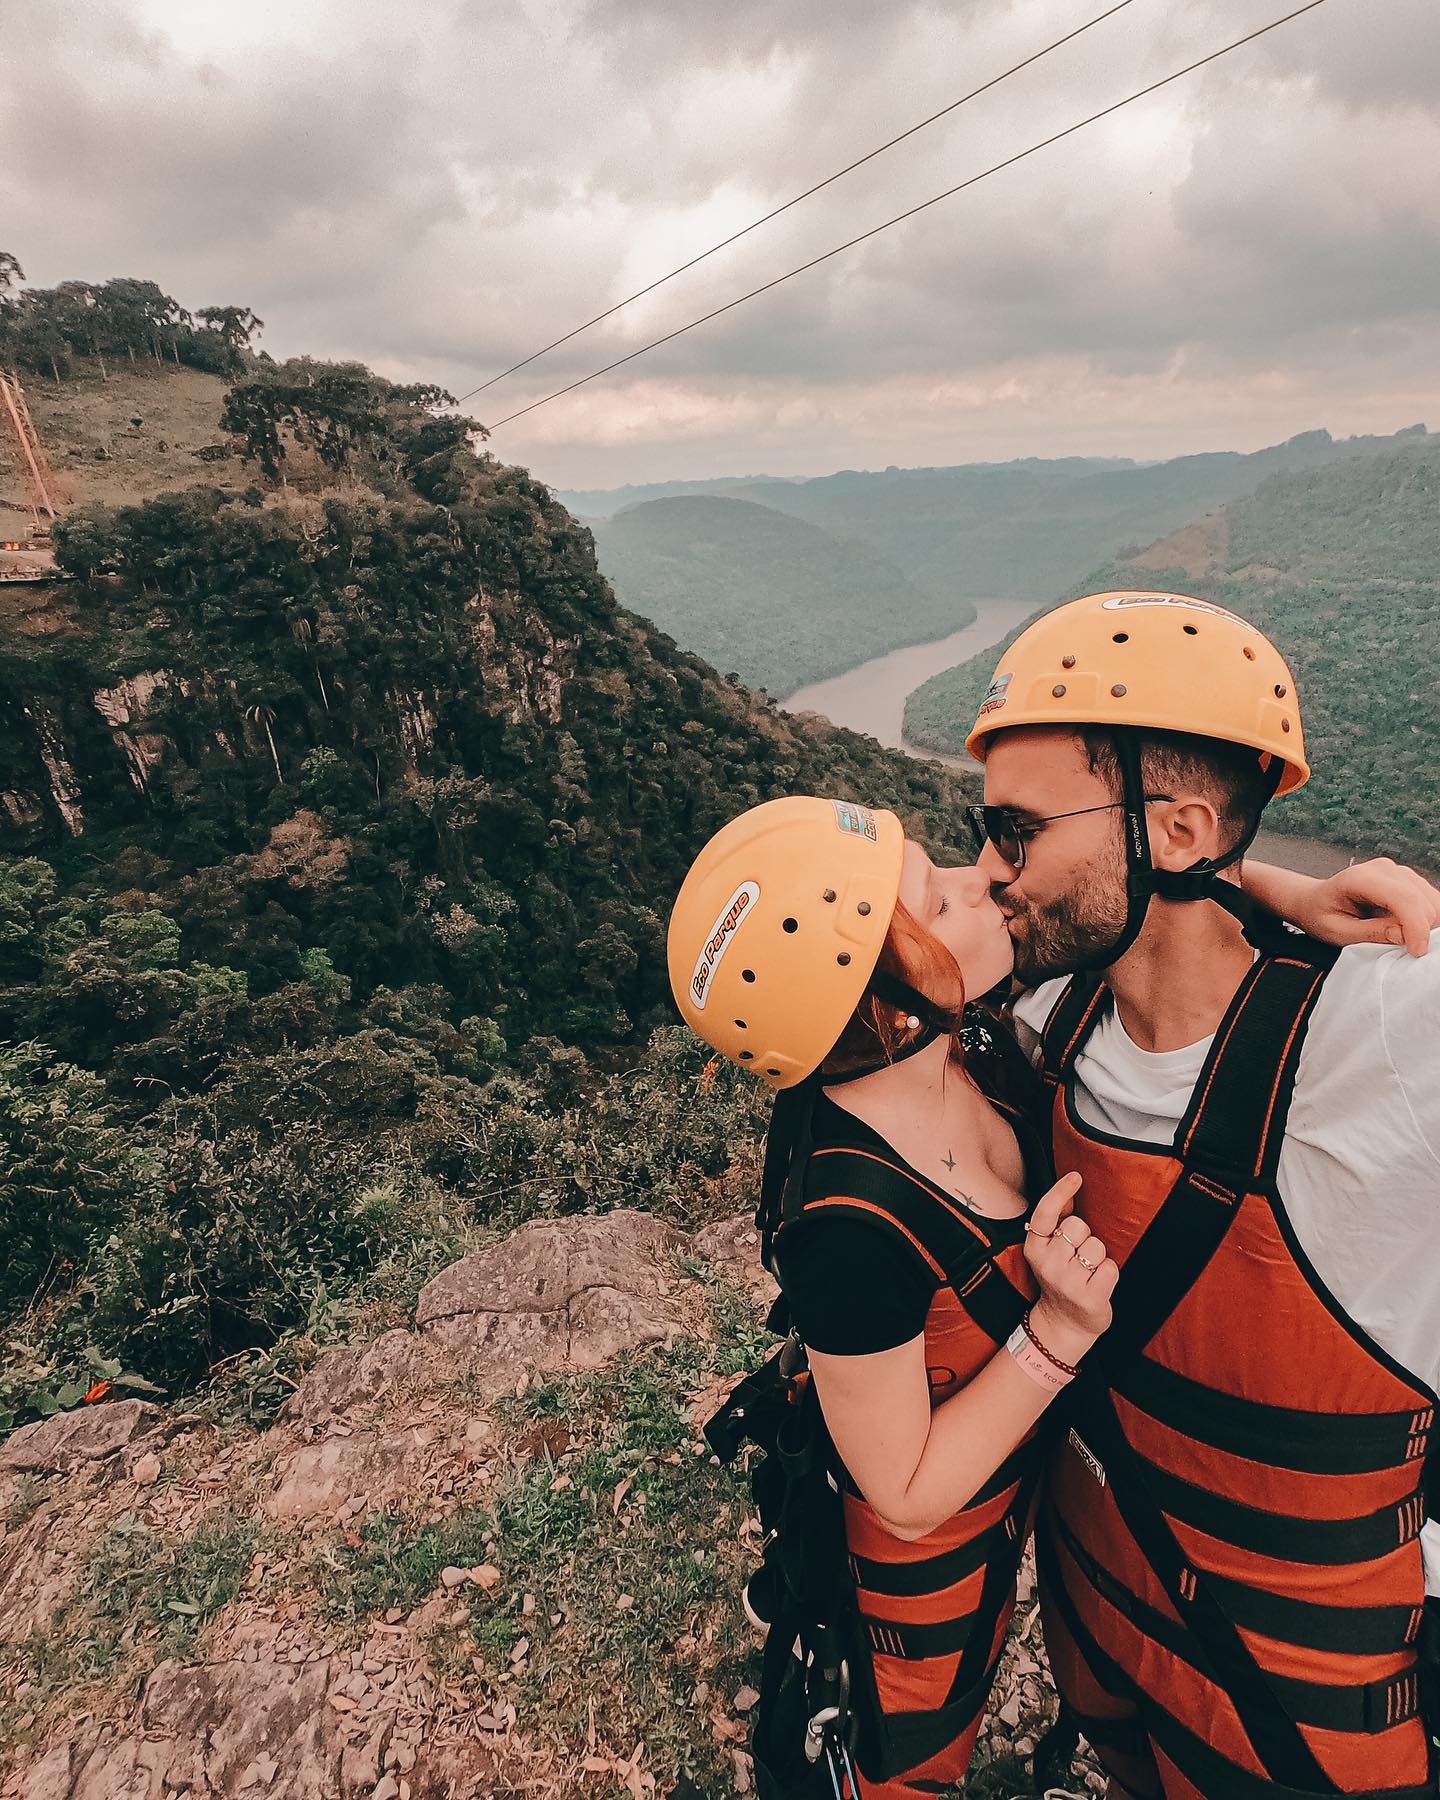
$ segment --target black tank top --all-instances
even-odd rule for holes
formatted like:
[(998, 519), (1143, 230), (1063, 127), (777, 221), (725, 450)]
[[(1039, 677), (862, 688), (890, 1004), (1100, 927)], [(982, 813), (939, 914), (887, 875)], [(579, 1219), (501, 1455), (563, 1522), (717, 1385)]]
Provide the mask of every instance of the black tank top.
[[(922, 1331), (937, 1284), (898, 1236), (839, 1213), (821, 1213), (794, 1220), (776, 1251), (793, 1327), (807, 1347), (823, 1354), (854, 1355), (877, 1353), (910, 1341)], [(839, 1142), (874, 1142), (892, 1159), (900, 1156), (882, 1135), (821, 1092), (817, 1095), (811, 1124), (815, 1149)], [(1032, 1207), (1052, 1180), (1047, 1145), (1028, 1110), (1019, 1116), (1006, 1109), (1023, 1155), (1026, 1197)], [(988, 1091), (984, 1042), (967, 1046), (967, 1066), (979, 1086)], [(1022, 1230), (1023, 1218), (985, 1221), (1003, 1236)]]

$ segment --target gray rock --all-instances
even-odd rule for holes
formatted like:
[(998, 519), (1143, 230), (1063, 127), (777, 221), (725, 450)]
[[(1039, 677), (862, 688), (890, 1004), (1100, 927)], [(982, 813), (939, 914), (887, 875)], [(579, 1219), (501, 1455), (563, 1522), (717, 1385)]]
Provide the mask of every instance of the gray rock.
[(280, 1414), (289, 1421), (319, 1422), (376, 1399), (419, 1372), (426, 1362), (424, 1346), (408, 1331), (397, 1327), (369, 1343), (337, 1348), (321, 1357), (301, 1380)]
[(21, 1428), (0, 1444), (0, 1472), (47, 1474), (70, 1474), (86, 1463), (99, 1462), (137, 1445), (142, 1439), (157, 1441), (174, 1431), (176, 1425), (159, 1407), (138, 1398), (56, 1414)]
[(694, 1253), (709, 1263), (715, 1271), (748, 1288), (761, 1303), (768, 1305), (779, 1291), (776, 1284), (760, 1260), (760, 1239), (751, 1214), (741, 1213), (703, 1228), (694, 1234), (692, 1244)]
[(17, 1642), (26, 1638), (33, 1629), (43, 1627), (65, 1598), (74, 1581), (76, 1570), (63, 1551), (53, 1545), (53, 1521), (47, 1508), (40, 1509), (21, 1526), (0, 1534), (0, 1642)]
[(301, 1446), (275, 1464), (276, 1487), (265, 1503), (266, 1513), (278, 1520), (332, 1517), (355, 1496), (361, 1497), (360, 1511), (377, 1509), (415, 1493), (416, 1453), (412, 1433), (402, 1432), (385, 1435), (358, 1431), (347, 1437), (332, 1438)]
[(503, 1243), (461, 1259), (426, 1285), (417, 1306), (417, 1326), (458, 1364), (500, 1390), (525, 1369), (597, 1368), (628, 1347), (667, 1339), (683, 1327), (684, 1317), (675, 1287), (674, 1258), (685, 1246), (683, 1235), (653, 1216), (632, 1209), (539, 1222), (522, 1227)]

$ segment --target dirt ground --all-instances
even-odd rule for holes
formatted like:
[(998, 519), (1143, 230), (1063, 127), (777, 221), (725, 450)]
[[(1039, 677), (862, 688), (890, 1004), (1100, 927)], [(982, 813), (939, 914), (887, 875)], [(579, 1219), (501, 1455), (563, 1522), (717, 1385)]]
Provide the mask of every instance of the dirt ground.
[[(24, 393), (54, 473), (61, 505), (126, 504), (172, 487), (177, 489), (223, 474), (218, 485), (243, 485), (236, 462), (233, 475), (207, 464), (195, 455), (202, 447), (225, 441), (217, 422), (228, 381), (191, 369), (121, 362), (111, 368), (108, 382), (89, 366), (59, 384), (35, 374), (24, 377)], [(0, 433), (0, 539), (24, 537), (31, 523), (28, 479), (9, 428)]]

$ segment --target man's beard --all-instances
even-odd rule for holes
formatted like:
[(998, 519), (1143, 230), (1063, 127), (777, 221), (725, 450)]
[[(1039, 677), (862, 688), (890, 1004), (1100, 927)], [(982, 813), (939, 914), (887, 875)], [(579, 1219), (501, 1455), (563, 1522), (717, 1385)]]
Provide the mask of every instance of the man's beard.
[(1003, 889), (996, 897), (1007, 918), (1015, 954), (1015, 975), (1026, 987), (1093, 965), (1119, 940), (1128, 919), (1128, 904), (1123, 873), (1118, 870), (1096, 871), (1081, 891), (1040, 906)]

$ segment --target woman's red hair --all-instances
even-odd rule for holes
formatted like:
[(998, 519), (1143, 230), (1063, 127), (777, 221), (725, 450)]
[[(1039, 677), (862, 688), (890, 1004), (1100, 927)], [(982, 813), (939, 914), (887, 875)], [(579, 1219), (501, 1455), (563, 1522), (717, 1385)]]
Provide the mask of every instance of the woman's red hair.
[[(952, 1059), (961, 1060), (960, 1024), (965, 1002), (963, 974), (952, 952), (898, 900), (877, 964), (924, 995), (950, 1029)], [(833, 1078), (882, 1066), (922, 1034), (926, 1026), (909, 1027), (906, 1012), (866, 991), (822, 1067), (822, 1076)]]

